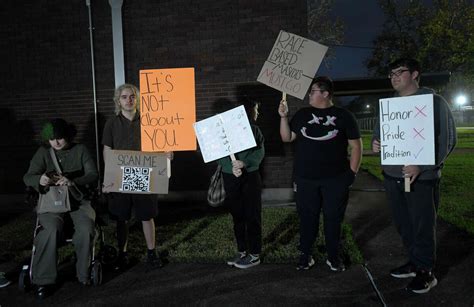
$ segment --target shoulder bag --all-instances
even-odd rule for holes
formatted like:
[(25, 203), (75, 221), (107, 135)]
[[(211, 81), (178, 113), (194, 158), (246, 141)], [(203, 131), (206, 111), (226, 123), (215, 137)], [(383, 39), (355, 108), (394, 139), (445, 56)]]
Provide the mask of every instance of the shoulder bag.
[[(37, 210), (37, 214), (48, 213), (59, 213), (70, 212), (71, 208), (70, 198), (68, 186), (49, 186), (48, 192), (44, 194), (40, 193), (38, 201)], [(58, 174), (62, 174), (53, 148), (50, 148), (50, 154)]]
[(210, 180), (210, 184), (207, 195), (207, 200), (209, 205), (213, 207), (217, 207), (222, 205), (224, 202), (226, 194), (225, 195), (224, 182), (222, 172), (222, 166), (218, 165), (216, 170), (214, 174), (212, 176)]

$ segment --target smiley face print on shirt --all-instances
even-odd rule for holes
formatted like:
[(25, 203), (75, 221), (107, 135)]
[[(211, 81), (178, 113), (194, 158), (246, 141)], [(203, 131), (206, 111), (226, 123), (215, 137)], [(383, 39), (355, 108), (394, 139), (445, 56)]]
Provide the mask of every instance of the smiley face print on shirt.
[[(313, 118), (309, 121), (308, 120), (307, 124), (313, 125), (320, 125), (329, 127), (331, 126), (336, 127), (336, 126), (335, 122), (337, 118), (334, 116), (326, 115), (325, 118), (316, 116), (313, 113), (311, 114)], [(338, 134), (339, 130), (338, 129), (334, 129), (329, 131), (324, 135), (318, 136), (312, 136), (307, 134), (307, 129), (304, 125), (300, 130), (302, 135), (306, 138), (317, 141), (324, 141), (329, 140), (335, 138)]]

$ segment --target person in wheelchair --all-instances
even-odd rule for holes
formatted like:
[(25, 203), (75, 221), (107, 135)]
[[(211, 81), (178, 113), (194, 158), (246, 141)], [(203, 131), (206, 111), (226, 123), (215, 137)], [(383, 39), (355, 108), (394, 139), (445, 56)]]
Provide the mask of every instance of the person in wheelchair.
[[(42, 298), (50, 294), (54, 289), (57, 277), (57, 248), (62, 239), (62, 235), (65, 215), (68, 214), (73, 222), (74, 230), (72, 241), (74, 245), (76, 257), (76, 273), (79, 282), (84, 285), (90, 285), (90, 268), (95, 232), (95, 212), (89, 200), (83, 197), (89, 185), (95, 186), (98, 179), (98, 173), (92, 156), (84, 145), (71, 142), (77, 132), (74, 127), (62, 119), (55, 119), (46, 123), (42, 128), (41, 135), (46, 144), (38, 149), (31, 160), (29, 168), (23, 179), (26, 185), (35, 189), (40, 195), (45, 193), (53, 186), (67, 186), (69, 191), (71, 210), (66, 213), (55, 213), (47, 212), (38, 214), (38, 227), (34, 240), (34, 252), (32, 256), (31, 281), (36, 287), (36, 297)], [(52, 148), (60, 169), (60, 173), (57, 172), (50, 148)]]

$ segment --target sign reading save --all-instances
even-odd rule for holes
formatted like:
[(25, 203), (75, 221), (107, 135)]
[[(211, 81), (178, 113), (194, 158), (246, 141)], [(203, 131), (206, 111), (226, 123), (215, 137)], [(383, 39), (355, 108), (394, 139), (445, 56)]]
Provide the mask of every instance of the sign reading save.
[(435, 165), (433, 106), (433, 94), (427, 95), (419, 95), (404, 97), (381, 99), (379, 103), (381, 154), (381, 165)]

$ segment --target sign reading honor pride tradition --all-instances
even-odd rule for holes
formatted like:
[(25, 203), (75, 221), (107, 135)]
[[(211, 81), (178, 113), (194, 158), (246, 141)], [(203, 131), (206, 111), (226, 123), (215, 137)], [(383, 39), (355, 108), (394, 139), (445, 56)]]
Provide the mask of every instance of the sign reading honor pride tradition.
[(195, 123), (194, 127), (204, 161), (206, 163), (256, 146), (256, 144), (244, 107), (240, 106), (230, 110)]
[(139, 151), (113, 150), (107, 152), (105, 159), (105, 166), (103, 188), (103, 192), (135, 193), (156, 194), (167, 194), (169, 182), (168, 169), (168, 160), (165, 153), (147, 153)]
[(300, 36), (281, 30), (267, 60), (266, 60), (256, 81), (263, 83), (284, 93), (291, 95), (300, 99), (304, 98), (328, 48), (325, 46)]
[(434, 136), (433, 105), (433, 94), (381, 99), (379, 103), (381, 154), (381, 165), (435, 165)]
[(140, 70), (140, 102), (141, 146), (141, 151), (152, 152), (196, 150), (196, 140), (193, 133), (193, 124), (196, 118), (195, 111), (195, 97), (194, 68), (176, 68), (174, 69), (164, 69)]

